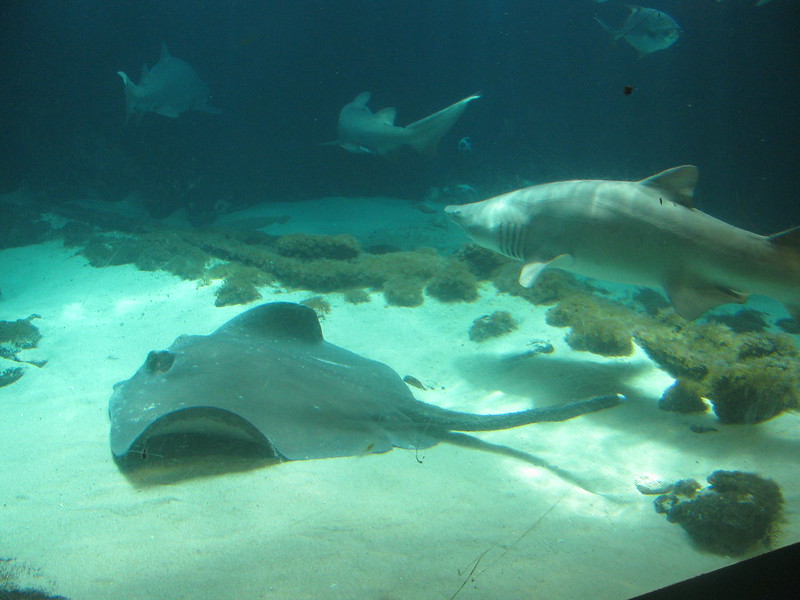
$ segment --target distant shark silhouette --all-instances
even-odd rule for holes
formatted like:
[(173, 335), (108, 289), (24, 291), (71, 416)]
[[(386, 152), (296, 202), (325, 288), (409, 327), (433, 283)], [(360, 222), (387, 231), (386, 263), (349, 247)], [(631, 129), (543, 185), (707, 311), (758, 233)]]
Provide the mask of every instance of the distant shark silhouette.
[(679, 166), (639, 181), (575, 180), (536, 185), (471, 204), (445, 207), (446, 212), (477, 244), (524, 262), (518, 282), (529, 288), (546, 267), (556, 267), (599, 279), (663, 289), (677, 313), (688, 319), (695, 319), (708, 310), (724, 303), (745, 303), (748, 293), (759, 293), (782, 301), (794, 318), (800, 317), (800, 226), (768, 237), (734, 227), (693, 208), (692, 203), (698, 172), (695, 166)]
[(354, 101), (344, 106), (339, 116), (337, 144), (349, 152), (378, 154), (385, 156), (407, 145), (420, 153), (429, 156), (434, 154), (440, 140), (462, 115), (469, 102), (480, 97), (476, 94), (465, 98), (448, 107), (405, 127), (395, 126), (396, 108), (385, 108), (374, 114), (367, 105), (371, 97), (371, 92), (363, 92), (356, 97)]
[(177, 118), (182, 113), (188, 110), (196, 110), (219, 115), (219, 110), (208, 105), (209, 89), (205, 82), (201, 80), (193, 68), (183, 60), (174, 57), (169, 53), (166, 44), (162, 44), (160, 57), (157, 63), (150, 69), (144, 64), (139, 84), (134, 84), (123, 71), (118, 72), (125, 83), (126, 121), (135, 113), (140, 118), (144, 112), (153, 112), (171, 118)]

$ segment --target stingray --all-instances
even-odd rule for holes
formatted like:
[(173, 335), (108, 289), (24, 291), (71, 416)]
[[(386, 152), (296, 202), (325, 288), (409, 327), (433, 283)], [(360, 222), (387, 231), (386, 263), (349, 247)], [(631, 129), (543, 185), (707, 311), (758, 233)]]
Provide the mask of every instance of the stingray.
[[(460, 432), (506, 429), (545, 421), (561, 421), (617, 405), (623, 398), (615, 393), (570, 403), (503, 414), (482, 415), (449, 410), (417, 400), (399, 375), (388, 365), (363, 357), (324, 340), (316, 312), (303, 305), (279, 302), (260, 305), (233, 318), (209, 335), (181, 335), (167, 350), (150, 352), (144, 363), (130, 379), (116, 384), (110, 401), (111, 451), (118, 462), (144, 459), (153, 452), (153, 440), (171, 436), (185, 439), (190, 436), (254, 445), (279, 461), (327, 458), (386, 452), (394, 448), (423, 449), (442, 441), (494, 450), (498, 447)], [(509, 448), (503, 453), (523, 454)]]

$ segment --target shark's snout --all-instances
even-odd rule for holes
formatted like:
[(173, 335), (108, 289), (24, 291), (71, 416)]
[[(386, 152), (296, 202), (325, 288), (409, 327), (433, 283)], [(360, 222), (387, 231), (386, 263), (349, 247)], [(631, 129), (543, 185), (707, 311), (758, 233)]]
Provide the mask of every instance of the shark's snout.
[(463, 219), (463, 214), (462, 207), (455, 205), (447, 205), (444, 210), (446, 215), (456, 223), (460, 223)]

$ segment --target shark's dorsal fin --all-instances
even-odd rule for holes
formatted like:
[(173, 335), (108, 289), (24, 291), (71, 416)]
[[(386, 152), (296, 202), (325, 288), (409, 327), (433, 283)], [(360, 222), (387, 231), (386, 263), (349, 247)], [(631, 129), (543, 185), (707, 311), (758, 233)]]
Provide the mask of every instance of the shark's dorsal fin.
[(171, 57), (171, 55), (166, 44), (167, 43), (162, 42), (161, 47), (160, 56), (159, 60), (162, 61)]
[(793, 248), (800, 250), (800, 225), (781, 232), (769, 236), (769, 240), (776, 245), (784, 247)]
[(693, 202), (694, 192), (698, 177), (698, 170), (696, 166), (690, 165), (684, 165), (669, 169), (637, 182), (641, 185), (648, 187), (664, 194), (666, 198), (689, 208), (693, 208)]
[(371, 92), (362, 92), (354, 99), (351, 105), (358, 107), (365, 107), (369, 102), (371, 98)]
[(310, 344), (316, 344), (324, 341), (319, 321), (314, 310), (299, 304), (284, 302), (274, 302), (255, 307), (236, 317), (219, 328), (215, 333), (223, 333), (227, 331), (243, 332), (274, 340), (302, 342)]
[(393, 107), (388, 107), (390, 108), (385, 108), (379, 111), (375, 114), (376, 119), (385, 124), (389, 125), (393, 125), (396, 117), (397, 110)]

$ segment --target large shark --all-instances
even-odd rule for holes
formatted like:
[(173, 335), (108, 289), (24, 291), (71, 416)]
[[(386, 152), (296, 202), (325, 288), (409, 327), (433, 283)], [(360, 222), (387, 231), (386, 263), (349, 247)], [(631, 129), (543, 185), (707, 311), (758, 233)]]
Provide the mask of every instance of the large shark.
[(794, 318), (800, 317), (800, 226), (771, 236), (763, 236), (732, 226), (692, 207), (698, 172), (695, 166), (679, 166), (639, 181), (575, 180), (537, 185), (471, 204), (445, 207), (446, 212), (477, 244), (524, 262), (519, 279), (521, 286), (530, 287), (545, 268), (556, 267), (599, 279), (663, 289), (676, 311), (686, 319), (695, 319), (707, 310), (726, 303), (744, 303), (749, 293), (763, 294), (783, 302)]
[(125, 83), (126, 121), (134, 112), (140, 116), (146, 112), (153, 112), (171, 118), (178, 118), (182, 112), (189, 110), (198, 110), (218, 115), (219, 110), (208, 105), (209, 89), (205, 82), (200, 78), (192, 67), (184, 61), (174, 57), (169, 53), (166, 44), (162, 44), (160, 57), (157, 63), (150, 69), (144, 64), (139, 84), (134, 84), (123, 71), (118, 72)]
[(385, 108), (374, 114), (367, 105), (371, 97), (371, 92), (362, 92), (350, 103), (344, 106), (339, 115), (337, 144), (349, 152), (379, 154), (384, 156), (408, 145), (421, 154), (430, 155), (434, 154), (440, 140), (462, 115), (469, 102), (481, 96), (471, 95), (429, 116), (404, 127), (394, 125), (397, 108)]

